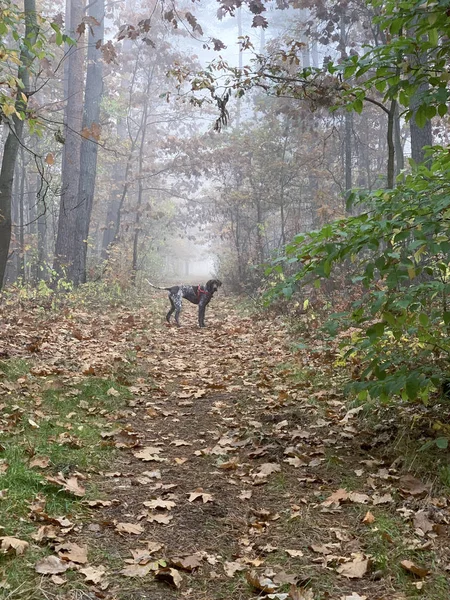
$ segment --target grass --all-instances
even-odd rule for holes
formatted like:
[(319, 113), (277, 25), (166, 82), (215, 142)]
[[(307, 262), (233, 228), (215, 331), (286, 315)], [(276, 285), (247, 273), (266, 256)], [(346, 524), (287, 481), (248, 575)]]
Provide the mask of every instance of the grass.
[[(68, 381), (47, 380), (47, 389), (39, 394), (12, 392), (2, 397), (3, 410), (0, 425), (3, 429), (0, 456), (3, 465), (7, 465), (6, 471), (0, 474), (0, 490), (6, 490), (4, 500), (0, 502), (0, 533), (28, 541), (31, 545), (22, 557), (10, 553), (0, 556), (0, 582), (6, 581), (5, 598), (42, 598), (36, 587), (37, 578), (33, 566), (37, 560), (49, 553), (47, 547), (40, 547), (31, 537), (41, 523), (33, 521), (30, 517), (30, 503), (38, 496), (45, 498), (45, 512), (51, 516), (69, 515), (73, 522), (82, 520), (89, 515), (81, 500), (98, 497), (98, 489), (89, 486), (89, 479), (80, 482), (86, 489), (86, 495), (82, 498), (69, 494), (56, 485), (46, 481), (45, 475), (66, 477), (77, 472), (87, 475), (92, 471), (110, 463), (116, 452), (114, 445), (105, 442), (99, 434), (110, 425), (111, 415), (121, 407), (130, 395), (126, 388), (118, 384), (115, 378), (107, 379), (89, 377), (72, 386)], [(0, 361), (0, 375), (4, 381), (16, 382), (21, 377), (26, 377), (26, 384), (33, 392), (38, 384), (29, 374), (29, 364), (23, 360)], [(45, 456), (50, 460), (47, 468), (34, 468), (30, 466), (30, 459)], [(119, 392), (118, 396), (107, 392), (112, 388)]]

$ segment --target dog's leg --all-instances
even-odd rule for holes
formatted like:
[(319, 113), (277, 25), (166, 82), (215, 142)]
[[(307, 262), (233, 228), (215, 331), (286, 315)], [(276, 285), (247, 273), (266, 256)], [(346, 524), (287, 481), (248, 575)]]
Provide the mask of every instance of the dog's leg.
[(205, 327), (204, 319), (205, 317), (205, 312), (206, 306), (202, 305), (199, 305), (198, 317), (199, 321), (199, 327), (203, 328), (204, 327)]
[(179, 320), (179, 316), (181, 312), (182, 306), (182, 291), (180, 290), (174, 298), (175, 310), (175, 320), (177, 325), (180, 326)]
[(171, 295), (169, 295), (169, 299), (171, 304), (171, 308), (167, 314), (166, 317), (167, 322), (170, 323), (170, 318), (173, 313), (176, 309), (176, 306), (173, 299)]

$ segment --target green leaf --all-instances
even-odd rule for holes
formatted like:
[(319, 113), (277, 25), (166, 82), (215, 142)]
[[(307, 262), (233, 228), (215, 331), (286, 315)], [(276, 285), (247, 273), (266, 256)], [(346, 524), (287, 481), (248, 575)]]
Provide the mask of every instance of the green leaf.
[(442, 437), (441, 438), (437, 438), (435, 441), (436, 446), (440, 449), (447, 449), (448, 447), (448, 442), (449, 442), (448, 438)]

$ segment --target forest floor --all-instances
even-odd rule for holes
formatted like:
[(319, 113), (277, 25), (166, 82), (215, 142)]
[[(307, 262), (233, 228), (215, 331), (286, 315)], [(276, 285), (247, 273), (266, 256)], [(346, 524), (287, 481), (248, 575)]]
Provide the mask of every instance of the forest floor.
[(342, 367), (336, 366), (334, 353), (317, 342), (308, 349), (294, 350), (292, 333), (280, 318), (254, 317), (234, 303), (219, 297), (207, 308), (207, 329), (197, 329), (195, 307), (185, 307), (181, 329), (164, 325), (165, 301), (149, 300), (145, 308), (92, 310), (88, 304), (45, 312), (39, 305), (4, 303), (0, 313), (0, 505), (0, 599), (49, 599), (248, 600), (255, 598), (302, 600), (397, 600), (415, 598), (446, 600), (450, 597), (450, 469), (446, 450), (419, 451), (425, 414), (420, 407), (378, 410), (350, 405), (340, 386)]

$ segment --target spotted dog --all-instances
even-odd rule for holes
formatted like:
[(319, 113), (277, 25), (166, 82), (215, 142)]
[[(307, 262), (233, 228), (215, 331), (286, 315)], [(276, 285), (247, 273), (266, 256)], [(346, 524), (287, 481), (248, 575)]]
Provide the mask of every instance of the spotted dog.
[(214, 294), (222, 284), (221, 280), (213, 279), (208, 281), (204, 288), (200, 285), (197, 286), (183, 285), (168, 287), (158, 287), (147, 280), (147, 283), (154, 288), (169, 291), (168, 295), (171, 305), (170, 309), (166, 316), (167, 323), (170, 323), (170, 317), (175, 311), (175, 320), (177, 325), (180, 326), (179, 317), (181, 311), (183, 298), (198, 306), (198, 317), (199, 327), (205, 327), (205, 311), (206, 307), (212, 298)]

